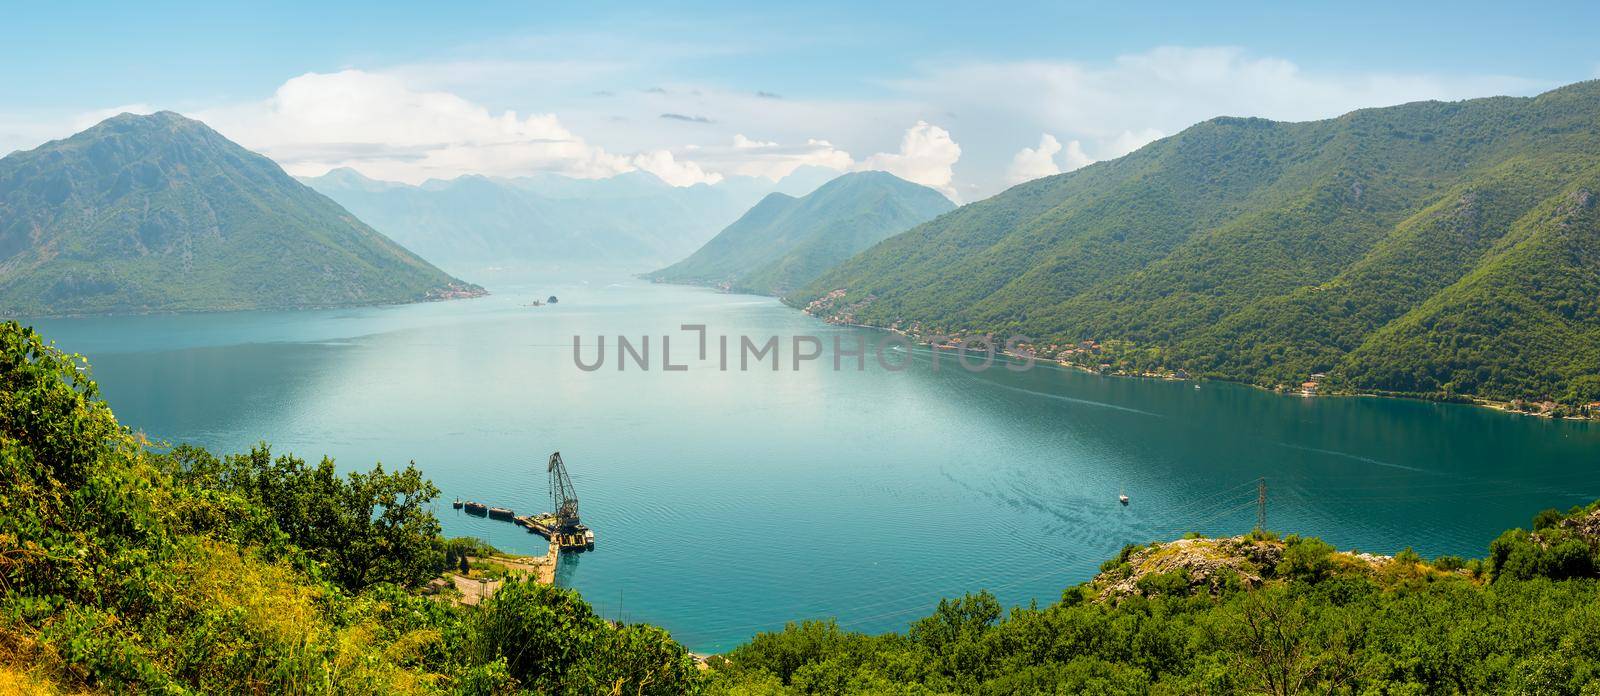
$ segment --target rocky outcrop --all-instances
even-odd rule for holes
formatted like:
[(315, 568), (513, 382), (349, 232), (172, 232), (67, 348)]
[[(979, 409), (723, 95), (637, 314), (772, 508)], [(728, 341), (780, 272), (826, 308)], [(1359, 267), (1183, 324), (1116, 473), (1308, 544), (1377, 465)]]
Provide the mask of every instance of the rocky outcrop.
[[(1125, 597), (1161, 594), (1220, 594), (1228, 588), (1252, 588), (1277, 579), (1288, 546), (1285, 541), (1270, 535), (1250, 535), (1224, 538), (1189, 538), (1129, 548), (1116, 563), (1108, 563), (1088, 585), (1095, 601), (1115, 601)], [(1394, 563), (1393, 557), (1367, 553), (1334, 551), (1326, 555), (1329, 572), (1376, 575)]]
[(1232, 581), (1246, 587), (1257, 587), (1283, 557), (1282, 542), (1234, 537), (1230, 538), (1193, 538), (1153, 544), (1128, 554), (1124, 563), (1106, 569), (1091, 582), (1098, 598), (1103, 600), (1150, 593), (1149, 584), (1143, 581), (1159, 575), (1185, 579), (1191, 591), (1218, 593)]

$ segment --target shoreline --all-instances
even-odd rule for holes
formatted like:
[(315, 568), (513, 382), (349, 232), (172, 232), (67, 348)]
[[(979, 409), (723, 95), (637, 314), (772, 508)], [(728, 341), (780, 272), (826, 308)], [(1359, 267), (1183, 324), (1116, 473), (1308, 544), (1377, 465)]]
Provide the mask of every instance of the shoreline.
[(480, 286), (478, 291), (458, 291), (435, 296), (426, 296), (410, 300), (371, 303), (361, 302), (307, 305), (253, 306), (180, 309), (167, 309), (111, 310), (96, 312), (84, 312), (57, 314), (36, 314), (0, 315), (0, 321), (16, 321), (23, 324), (36, 320), (85, 319), (93, 318), (227, 314), (249, 312), (304, 312), (324, 310), (363, 308), (394, 307), (478, 299), (493, 295), (490, 291)]
[[(1176, 377), (1171, 374), (1147, 373), (1142, 374), (1119, 371), (1105, 372), (1075, 363), (1037, 356), (1025, 356), (1003, 350), (997, 350), (996, 354), (1018, 360), (1029, 360), (1104, 377), (1148, 379), (1197, 383), (1211, 381), (1243, 386), (1287, 397), (1292, 396), (1300, 398), (1350, 397), (1404, 400), (1433, 404), (1451, 404), (1484, 408), (1510, 415), (1541, 418), (1553, 421), (1600, 422), (1600, 415), (1582, 415), (1558, 416), (1549, 411), (1531, 412), (1514, 409), (1510, 401), (1499, 401), (1473, 395), (1462, 395), (1463, 400), (1432, 399), (1410, 394), (1380, 392), (1338, 391), (1309, 393), (1282, 390), (1248, 382), (1210, 377)], [(779, 298), (782, 303), (827, 324), (888, 332), (908, 338), (916, 345), (948, 350), (954, 346), (937, 344), (913, 336), (901, 330), (874, 325), (830, 320), (810, 313)]]
[[(1454, 404), (1484, 408), (1510, 415), (1541, 418), (1553, 421), (1600, 422), (1600, 414), (1559, 416), (1548, 411), (1532, 412), (1515, 409), (1510, 401), (1501, 401), (1473, 395), (1463, 395), (1461, 400), (1436, 399), (1412, 394), (1387, 392), (1335, 391), (1310, 393), (1282, 390), (1249, 382), (1219, 378), (1177, 377), (1154, 373), (1137, 374), (1122, 372), (1105, 372), (1075, 363), (1035, 356), (1031, 360), (1100, 376), (1196, 382), (1212, 381), (1244, 386), (1284, 396), (1296, 396), (1300, 398), (1335, 397), (1358, 397), (1405, 400), (1434, 404)], [(669, 281), (650, 278), (645, 274), (637, 274), (638, 278), (654, 284), (699, 288), (727, 295), (744, 295), (776, 299), (781, 304), (826, 324), (888, 332), (908, 338), (913, 344), (936, 349), (951, 349), (948, 345), (939, 345), (911, 335), (904, 331), (888, 327), (835, 320), (813, 314), (804, 306), (793, 303), (785, 297), (735, 291), (719, 285)], [(1031, 356), (1025, 356), (999, 349), (996, 354), (1019, 360), (1029, 360)]]

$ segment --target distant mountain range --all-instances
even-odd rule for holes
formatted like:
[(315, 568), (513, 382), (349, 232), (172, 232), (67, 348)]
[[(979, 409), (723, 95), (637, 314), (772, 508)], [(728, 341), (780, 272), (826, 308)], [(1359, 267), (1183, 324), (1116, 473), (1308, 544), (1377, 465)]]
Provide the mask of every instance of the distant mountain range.
[(1317, 381), (1322, 389), (1449, 397), (1600, 401), (1600, 82), (1585, 82), (1529, 98), (1491, 98), (1452, 103), (1427, 102), (1358, 111), (1333, 119), (1300, 124), (1238, 118), (1214, 118), (1113, 161), (1023, 184), (898, 235), (837, 267), (796, 294), (792, 301), (820, 315), (923, 333), (1025, 333), (1051, 354), (1078, 340), (1101, 342), (1103, 351), (1087, 361), (1135, 370), (1166, 368), (1267, 385)]
[(119, 115), (73, 136), (0, 158), (0, 316), (335, 306), (407, 302), (482, 294), (482, 289), (448, 275), (367, 226), (336, 203), (295, 181), (271, 160), (236, 145), (202, 123), (167, 111), (147, 116)]
[(739, 291), (779, 295), (800, 287), (839, 263), (893, 235), (956, 207), (937, 191), (880, 171), (843, 174), (802, 198), (773, 192), (688, 258), (646, 277), (663, 282), (715, 285)]
[(686, 256), (764, 196), (775, 191), (803, 196), (838, 173), (820, 167), (802, 167), (779, 182), (753, 177), (731, 177), (716, 184), (675, 187), (646, 172), (636, 171), (605, 179), (575, 179), (551, 173), (511, 179), (468, 175), (447, 181), (431, 180), (417, 186), (372, 180), (350, 169), (337, 169), (323, 176), (302, 178), (302, 182), (332, 198), (387, 235), (431, 261), (461, 273), (489, 266), (516, 265), (534, 267), (581, 264), (604, 264), (642, 269), (660, 266)]

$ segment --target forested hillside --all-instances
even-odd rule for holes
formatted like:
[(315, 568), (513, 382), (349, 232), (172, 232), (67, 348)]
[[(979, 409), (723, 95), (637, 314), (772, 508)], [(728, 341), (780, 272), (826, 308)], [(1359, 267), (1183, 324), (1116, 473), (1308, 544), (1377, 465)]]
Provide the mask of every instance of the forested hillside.
[(1321, 387), (1448, 398), (1464, 395), (1577, 403), (1600, 400), (1599, 230), (1595, 209), (1600, 188), (1600, 82), (1585, 82), (1530, 98), (1492, 98), (1453, 103), (1428, 102), (1354, 112), (1333, 120), (1301, 123), (1217, 117), (1116, 160), (1026, 183), (920, 226), (855, 257), (793, 295), (793, 302), (825, 317), (906, 330), (920, 335), (989, 333), (1030, 335), (1046, 355), (1085, 340), (1116, 348), (1093, 360), (1144, 369), (1162, 368), (1267, 385), (1296, 384), (1326, 372)]
[(837, 264), (891, 236), (955, 207), (939, 192), (886, 173), (871, 171), (842, 175), (800, 199), (779, 193), (771, 194), (686, 259), (646, 277), (665, 282), (717, 285), (744, 292), (780, 295), (804, 285)]
[(236, 145), (205, 125), (168, 111), (146, 116), (121, 114), (73, 136), (0, 158), (0, 316), (318, 307), (397, 303), (478, 295), (483, 289), (453, 278), (375, 231), (336, 204), (292, 179), (273, 161)]

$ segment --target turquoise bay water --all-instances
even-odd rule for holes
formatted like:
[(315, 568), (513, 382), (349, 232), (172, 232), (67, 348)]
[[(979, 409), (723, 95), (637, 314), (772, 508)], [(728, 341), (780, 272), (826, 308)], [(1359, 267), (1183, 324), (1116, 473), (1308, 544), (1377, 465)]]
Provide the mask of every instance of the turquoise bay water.
[[(789, 371), (788, 336), (880, 340), (877, 332), (823, 325), (770, 299), (596, 277), (587, 281), (501, 282), (486, 299), (398, 307), (35, 321), (62, 348), (89, 355), (104, 392), (123, 422), (157, 438), (235, 452), (262, 440), (309, 459), (328, 454), (347, 470), (414, 460), (443, 491), (437, 510), (449, 535), (477, 535), (511, 551), (543, 553), (542, 541), (509, 524), (461, 516), (448, 505), (457, 496), (530, 512), (546, 509), (545, 458), (562, 450), (599, 547), (564, 559), (559, 581), (580, 589), (602, 614), (662, 624), (693, 649), (718, 652), (791, 619), (833, 616), (849, 629), (899, 630), (943, 598), (988, 587), (1007, 603), (1052, 602), (1126, 543), (1168, 538), (1190, 531), (1239, 534), (1255, 524), (1256, 477), (1268, 479), (1268, 527), (1322, 536), (1339, 547), (1389, 553), (1410, 544), (1423, 554), (1482, 555), (1492, 537), (1546, 507), (1564, 507), (1600, 498), (1600, 426), (1510, 416), (1479, 408), (1363, 398), (1300, 399), (1227, 384), (1107, 378), (1052, 367), (971, 374), (913, 350), (907, 370), (833, 371), (829, 355)], [(587, 361), (595, 338), (653, 337), (650, 371), (617, 371), (614, 351), (601, 371), (583, 372), (572, 364), (572, 336), (583, 336)], [(784, 337), (784, 370), (719, 371), (715, 362), (716, 336)], [(702, 363), (684, 323), (707, 324), (714, 353)], [(662, 372), (659, 336), (672, 335), (672, 362), (690, 365), (684, 372)], [(561, 304), (537, 308), (521, 306), (552, 293)]]

